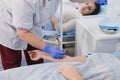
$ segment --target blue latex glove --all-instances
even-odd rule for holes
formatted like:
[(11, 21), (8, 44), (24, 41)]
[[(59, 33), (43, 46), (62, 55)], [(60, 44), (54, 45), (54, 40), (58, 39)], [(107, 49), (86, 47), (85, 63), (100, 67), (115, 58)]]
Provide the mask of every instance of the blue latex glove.
[(50, 44), (46, 44), (43, 50), (43, 51), (48, 53), (48, 55), (49, 53), (51, 57), (52, 56), (54, 58), (59, 59), (63, 58), (65, 52), (64, 51), (59, 49), (58, 47), (49, 45)]

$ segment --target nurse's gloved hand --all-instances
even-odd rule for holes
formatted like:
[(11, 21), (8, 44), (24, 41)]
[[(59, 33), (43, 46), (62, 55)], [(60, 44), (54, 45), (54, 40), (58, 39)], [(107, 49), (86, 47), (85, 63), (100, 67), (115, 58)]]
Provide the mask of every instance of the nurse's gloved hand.
[(43, 50), (43, 51), (48, 53), (48, 55), (49, 53), (51, 57), (52, 56), (54, 58), (59, 59), (63, 58), (65, 52), (64, 51), (59, 49), (58, 47), (49, 45), (50, 44), (46, 44)]

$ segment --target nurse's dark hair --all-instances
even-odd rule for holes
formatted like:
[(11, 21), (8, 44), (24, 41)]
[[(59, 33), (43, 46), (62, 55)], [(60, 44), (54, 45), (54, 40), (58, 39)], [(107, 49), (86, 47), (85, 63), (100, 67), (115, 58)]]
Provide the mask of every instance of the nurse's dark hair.
[(97, 15), (100, 11), (100, 4), (95, 2), (94, 1), (95, 7), (96, 7), (94, 11), (90, 14), (88, 15)]

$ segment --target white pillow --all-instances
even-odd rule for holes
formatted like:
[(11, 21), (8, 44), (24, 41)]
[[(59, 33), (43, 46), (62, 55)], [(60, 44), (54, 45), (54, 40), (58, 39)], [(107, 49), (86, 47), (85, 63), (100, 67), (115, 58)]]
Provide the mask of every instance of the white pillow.
[(98, 15), (107, 15), (107, 5), (104, 5), (103, 7), (102, 5), (100, 11)]

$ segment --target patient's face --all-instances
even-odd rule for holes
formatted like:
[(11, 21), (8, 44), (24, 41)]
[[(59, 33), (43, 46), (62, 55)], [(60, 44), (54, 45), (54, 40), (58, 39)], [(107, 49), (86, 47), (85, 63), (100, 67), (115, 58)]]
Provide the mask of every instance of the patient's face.
[(82, 5), (80, 9), (80, 13), (83, 15), (90, 14), (94, 11), (96, 7), (94, 3), (95, 2), (88, 2), (90, 3), (86, 3)]

